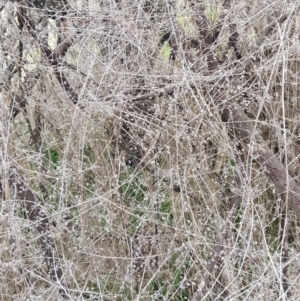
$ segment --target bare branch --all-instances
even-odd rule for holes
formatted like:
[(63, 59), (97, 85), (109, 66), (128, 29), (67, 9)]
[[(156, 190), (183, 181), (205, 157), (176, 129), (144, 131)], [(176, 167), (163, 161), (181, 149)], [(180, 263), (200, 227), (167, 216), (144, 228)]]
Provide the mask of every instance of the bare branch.
[(14, 171), (11, 171), (9, 180), (10, 184), (14, 189), (14, 192), (17, 198), (24, 201), (27, 214), (30, 220), (33, 222), (34, 226), (40, 235), (40, 241), (44, 257), (47, 264), (48, 269), (52, 277), (57, 283), (61, 293), (66, 297), (68, 296), (66, 289), (63, 283), (63, 274), (62, 270), (59, 266), (58, 262), (58, 258), (55, 254), (55, 247), (50, 232), (51, 232), (49, 220), (46, 215), (41, 208), (37, 201), (32, 192), (23, 181)]

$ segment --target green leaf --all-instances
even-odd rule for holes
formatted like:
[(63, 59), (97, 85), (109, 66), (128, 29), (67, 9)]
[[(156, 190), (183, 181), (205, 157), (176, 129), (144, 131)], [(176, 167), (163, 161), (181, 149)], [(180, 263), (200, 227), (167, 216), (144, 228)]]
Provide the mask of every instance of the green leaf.
[(232, 159), (230, 159), (230, 164), (231, 166), (235, 166), (235, 161)]

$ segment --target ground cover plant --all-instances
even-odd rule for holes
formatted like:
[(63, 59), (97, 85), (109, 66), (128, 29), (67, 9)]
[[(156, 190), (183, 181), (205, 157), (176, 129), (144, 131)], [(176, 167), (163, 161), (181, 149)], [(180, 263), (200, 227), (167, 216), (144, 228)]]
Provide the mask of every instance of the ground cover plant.
[(299, 41), (299, 1), (167, 0), (40, 1), (30, 0), (8, 0), (0, 2), (0, 127), (1, 131), (0, 152), (0, 300), (171, 300), (177, 301), (194, 300), (298, 300), (300, 289), (299, 271), (300, 215), (299, 160), (300, 156)]

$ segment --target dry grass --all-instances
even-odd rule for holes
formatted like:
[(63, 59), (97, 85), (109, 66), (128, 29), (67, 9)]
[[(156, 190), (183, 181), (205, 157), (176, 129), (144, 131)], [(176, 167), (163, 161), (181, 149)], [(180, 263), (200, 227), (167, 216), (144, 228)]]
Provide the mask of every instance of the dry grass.
[[(186, 12), (175, 0), (173, 8), (160, 0), (150, 10), (145, 8), (146, 1), (121, 2), (117, 11), (107, 4), (89, 6), (80, 5), (81, 19), (68, 17), (62, 38), (73, 37), (74, 42), (61, 69), (78, 95), (78, 105), (73, 104), (55, 77), (53, 65), (37, 62), (37, 71), (41, 74), (30, 93), (26, 94), (27, 104), (14, 119), (9, 117), (12, 92), (21, 93), (22, 80), (15, 74), (12, 80), (16, 86), (3, 87), (1, 94), (1, 170), (2, 200), (0, 210), (0, 300), (65, 300), (64, 289), (70, 300), (173, 300), (297, 300), (299, 293), (299, 259), (300, 227), (296, 214), (289, 209), (268, 178), (264, 169), (252, 156), (247, 145), (234, 136), (222, 119), (224, 101), (236, 103), (256, 124), (256, 128), (298, 184), (299, 170), (299, 62), (298, 16), (291, 15), (271, 33), (257, 50), (252, 47), (262, 31), (279, 16), (280, 7), (286, 15), (291, 11), (287, 1), (268, 4), (263, 1), (232, 5), (225, 19), (219, 38), (211, 47), (223, 63), (207, 75), (206, 51), (200, 47), (199, 52), (186, 46), (191, 38), (177, 19), (179, 13)], [(37, 230), (38, 221), (31, 220), (22, 200), (9, 179), (12, 168), (34, 194), (37, 204), (48, 216), (50, 228), (49, 235), (54, 243), (53, 255), (64, 275), (58, 282), (51, 277), (42, 249), (41, 238), (45, 235)], [(170, 41), (178, 46), (175, 62), (166, 60), (158, 44), (167, 27), (175, 32)], [(236, 44), (243, 58), (239, 59), (233, 49), (226, 49), (231, 24), (236, 24), (239, 37)], [(162, 91), (164, 85), (174, 90), (171, 94), (134, 102), (127, 100), (143, 94)], [(244, 75), (230, 75), (231, 71), (246, 63)], [(11, 54), (5, 57), (6, 67), (17, 53), (11, 45)], [(197, 25), (197, 7), (187, 11), (192, 14), (193, 26)], [(22, 32), (27, 38), (25, 48), (35, 43), (28, 33)], [(40, 128), (37, 140), (33, 143), (33, 131)], [(191, 9), (193, 1), (186, 2)], [(13, 38), (18, 41), (17, 32)]]

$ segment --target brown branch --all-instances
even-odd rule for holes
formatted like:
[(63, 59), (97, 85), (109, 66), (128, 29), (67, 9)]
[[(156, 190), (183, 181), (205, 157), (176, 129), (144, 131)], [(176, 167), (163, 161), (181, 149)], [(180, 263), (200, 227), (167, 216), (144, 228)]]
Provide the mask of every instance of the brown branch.
[(25, 16), (27, 26), (31, 34), (37, 42), (41, 50), (46, 57), (50, 65), (54, 67), (54, 73), (57, 79), (62, 87), (67, 93), (72, 102), (76, 105), (78, 103), (79, 97), (77, 93), (72, 88), (64, 74), (64, 72), (59, 70), (62, 64), (63, 57), (64, 57), (69, 49), (73, 45), (70, 40), (66, 40), (63, 44), (60, 44), (53, 52), (47, 44), (46, 40), (39, 37), (37, 32), (32, 22)]
[[(205, 89), (204, 84), (214, 84), (219, 81), (229, 76), (238, 75), (242, 75), (240, 74), (244, 71), (240, 68), (236, 68), (235, 70), (230, 71), (230, 70), (225, 73), (217, 73), (212, 77), (210, 72), (205, 73), (202, 78), (192, 80), (185, 83), (181, 85), (177, 84), (177, 85), (162, 84), (158, 84), (158, 87), (160, 90), (147, 93), (147, 94), (142, 95), (126, 99), (126, 102), (135, 102), (147, 100), (153, 100), (159, 97), (162, 97), (166, 95), (171, 96), (175, 93), (176, 90), (180, 90), (188, 87), (195, 90), (200, 89)], [(108, 101), (116, 97), (110, 96), (104, 99), (104, 101)], [(123, 95), (131, 94), (132, 90), (123, 92)]]
[[(233, 48), (237, 59), (240, 60), (242, 57), (239, 51), (237, 46), (238, 36), (237, 27), (236, 23), (230, 22), (229, 26), (230, 32), (230, 34), (228, 42), (228, 48), (227, 50), (232, 47)], [(231, 0), (225, 0), (223, 4), (223, 6), (225, 10), (229, 10), (231, 6)]]
[[(225, 103), (225, 108), (222, 115), (222, 121), (231, 125), (230, 131), (245, 144), (249, 146), (249, 154), (252, 158), (257, 160), (262, 167), (266, 168), (268, 177), (274, 184), (280, 196), (283, 197), (290, 202), (290, 206), (299, 218), (300, 216), (300, 190), (295, 183), (289, 176), (287, 171), (267, 145), (261, 136), (256, 133), (256, 125), (249, 119), (244, 112), (234, 104), (226, 103), (223, 95), (218, 93), (218, 101)], [(197, 301), (201, 295), (204, 288), (209, 280), (216, 265), (220, 264), (222, 260), (220, 255), (224, 247), (224, 240), (225, 242), (229, 231), (225, 229), (221, 236), (221, 240), (216, 245), (214, 252), (214, 256), (207, 266), (206, 269), (207, 272), (199, 288), (200, 292), (196, 293), (192, 300)], [(204, 40), (208, 50), (208, 71), (212, 73), (216, 71), (219, 66), (219, 64), (213, 55), (212, 49), (213, 40), (205, 39)], [(278, 22), (280, 24), (285, 21), (287, 17), (283, 16), (279, 21), (274, 21), (270, 26), (266, 28), (261, 36), (256, 43), (259, 48), (265, 38), (273, 29)], [(234, 30), (231, 35), (231, 43), (235, 46), (237, 36), (236, 35)], [(233, 206), (230, 216), (231, 221), (235, 217), (236, 207)], [(216, 26), (216, 31), (212, 36), (218, 36), (219, 26)], [(229, 1), (225, 1), (226, 8), (229, 8)], [(237, 203), (241, 203), (241, 198), (238, 198)], [(246, 60), (245, 65), (250, 60)], [(222, 275), (219, 273), (218, 278)]]
[[(279, 160), (268, 146), (260, 135), (256, 131), (254, 122), (248, 118), (244, 112), (234, 104), (227, 103), (223, 112), (222, 118), (223, 122), (230, 122), (235, 135), (237, 137), (245, 143), (243, 144), (250, 146), (249, 155), (256, 159), (261, 166), (266, 168), (268, 176), (275, 186), (279, 195), (283, 196), (290, 201), (290, 206), (299, 218), (300, 216), (300, 190), (294, 180), (290, 178), (285, 167), (281, 164)], [(272, 31), (276, 24), (280, 24), (287, 19), (287, 14), (274, 22), (266, 28), (256, 44), (259, 46), (267, 35)], [(208, 70), (212, 72), (216, 70), (218, 66), (216, 59), (212, 58), (215, 62), (212, 62), (214, 69)], [(225, 101), (224, 97), (221, 95), (221, 101)]]
[(57, 257), (55, 254), (55, 246), (50, 234), (50, 225), (49, 220), (46, 215), (41, 208), (31, 190), (27, 186), (21, 178), (16, 175), (14, 171), (10, 171), (9, 181), (10, 185), (14, 187), (14, 192), (17, 198), (24, 201), (26, 212), (29, 219), (34, 224), (35, 228), (40, 235), (40, 241), (44, 257), (49, 271), (52, 278), (59, 286), (60, 292), (64, 297), (68, 297), (67, 292), (63, 283), (63, 274), (62, 270), (59, 266)]
[(249, 156), (260, 164), (261, 167), (265, 168), (268, 177), (275, 186), (277, 192), (283, 200), (288, 200), (290, 208), (294, 211), (297, 216), (300, 217), (300, 188), (294, 180), (289, 175), (286, 168), (279, 160), (263, 139), (256, 128), (255, 121), (249, 119), (243, 111), (233, 104), (228, 104), (224, 111), (222, 120), (231, 126), (231, 130), (238, 139), (248, 146), (249, 150)]
[[(241, 110), (237, 109), (235, 105), (228, 105), (223, 116), (223, 121), (228, 123), (231, 127), (231, 130), (237, 138), (239, 138), (244, 144), (248, 145), (250, 157), (258, 162), (261, 166), (265, 168), (267, 176), (275, 186), (277, 192), (281, 198), (286, 201), (285, 205), (293, 210), (298, 217), (300, 217), (300, 187), (289, 175), (286, 167), (282, 164), (257, 131), (255, 122), (249, 119)], [(286, 213), (283, 216), (283, 224), (281, 232), (283, 272), (283, 288), (287, 295), (291, 295), (288, 279), (288, 260), (289, 256), (288, 251), (288, 238), (291, 221), (287, 220)]]
[[(64, 89), (67, 93), (70, 99), (73, 103), (75, 106), (78, 102), (79, 97), (78, 95), (73, 89), (66, 78), (63, 72), (62, 71), (58, 71), (56, 67), (54, 71), (54, 72), (57, 79), (60, 84)], [(80, 108), (84, 108), (80, 105), (79, 106)]]
[(260, 47), (265, 39), (275, 28), (277, 24), (281, 24), (287, 19), (288, 15), (284, 15), (278, 20), (273, 21), (269, 26), (264, 29), (259, 37), (256, 41), (256, 46), (259, 47)]
[(40, 75), (34, 70), (27, 74), (24, 80), (24, 83), (21, 83), (21, 95), (11, 92), (10, 116), (11, 119), (14, 119), (22, 109), (25, 111), (25, 107), (27, 103), (26, 98), (26, 97), (32, 89), (39, 78)]
[[(59, 68), (62, 64), (63, 59), (66, 54), (70, 48), (73, 44), (70, 40), (66, 40), (65, 42), (61, 44), (53, 51), (51, 49), (47, 44), (46, 39), (42, 39), (39, 37), (38, 32), (35, 27), (32, 21), (28, 17), (25, 13), (25, 9), (19, 8), (18, 13), (19, 30), (23, 30), (24, 25), (26, 24), (27, 28), (38, 44), (42, 52), (46, 57), (50, 65), (54, 67), (54, 73), (58, 81), (62, 87), (67, 93), (72, 102), (76, 105), (78, 102), (79, 97), (77, 93), (73, 89), (62, 71), (59, 71)], [(19, 44), (19, 59), (22, 63), (23, 49), (23, 43), (20, 39)], [(15, 64), (13, 62), (13, 67)], [(28, 93), (29, 88), (27, 88)], [(12, 76), (10, 71), (10, 75)]]
[(24, 26), (24, 21), (23, 16), (26, 15), (26, 9), (23, 7), (19, 6), (17, 12), (18, 26), (20, 39), (19, 40), (18, 48), (19, 52), (19, 56), (18, 69), (19, 76), (21, 79), (21, 69), (23, 66), (23, 49), (24, 47), (22, 39), (22, 33)]

